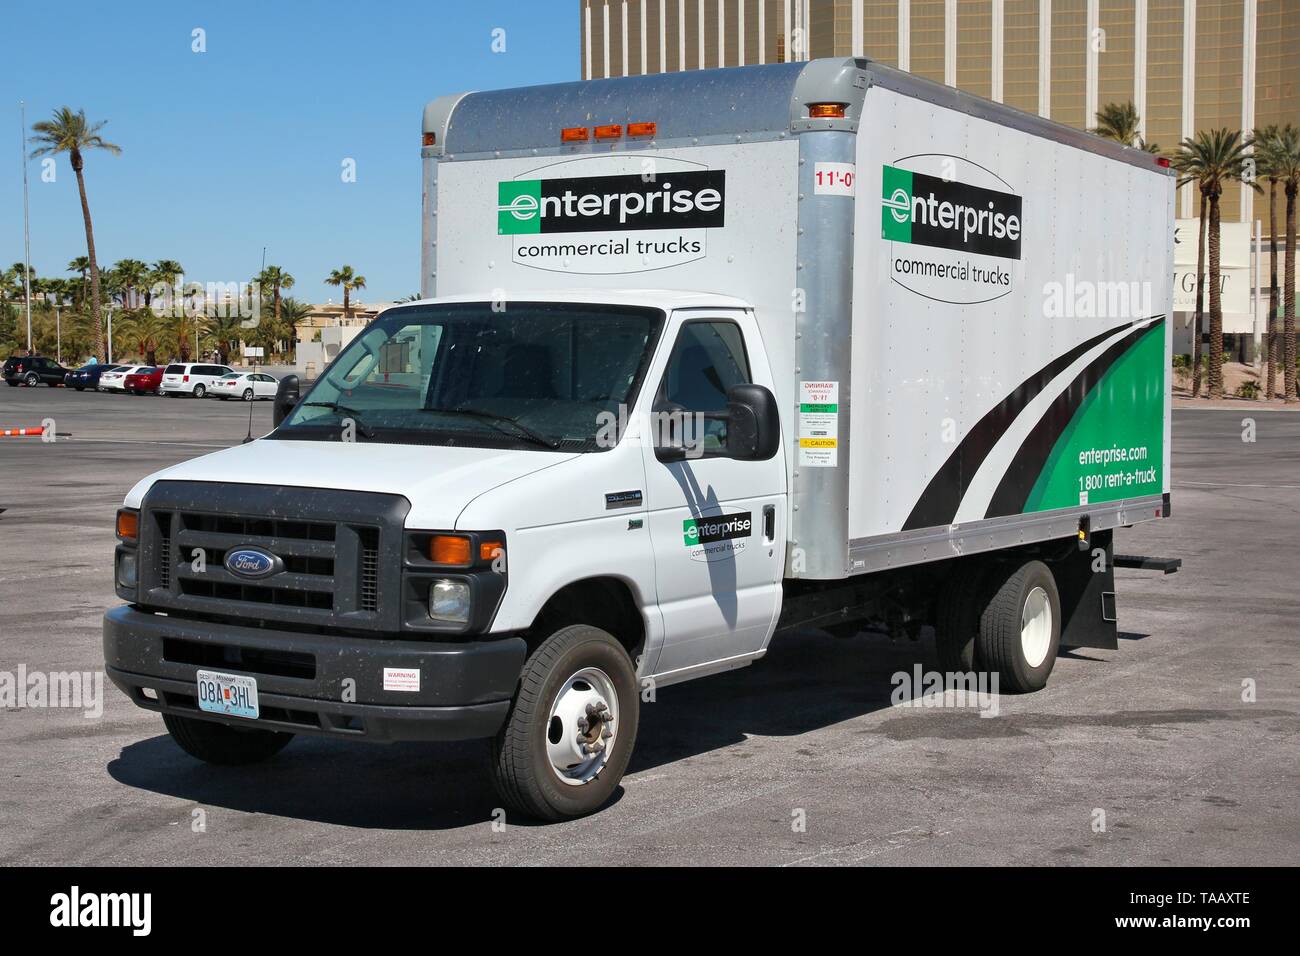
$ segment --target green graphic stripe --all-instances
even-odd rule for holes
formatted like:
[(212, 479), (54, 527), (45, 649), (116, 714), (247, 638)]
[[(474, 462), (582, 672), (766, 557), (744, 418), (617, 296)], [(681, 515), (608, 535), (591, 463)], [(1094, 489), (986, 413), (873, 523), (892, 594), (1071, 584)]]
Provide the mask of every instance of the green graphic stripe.
[[(1162, 493), (1163, 484), (1164, 392), (1164, 328), (1161, 322), (1141, 336), (1107, 371), (1085, 397), (1053, 447), (1026, 501), (1025, 513), (1080, 506), (1080, 493), (1086, 491), (1088, 504)], [(1126, 458), (1107, 462), (1103, 460), (1080, 461), (1083, 454), (1122, 450)], [(1135, 457), (1134, 449), (1145, 449), (1145, 458)]]

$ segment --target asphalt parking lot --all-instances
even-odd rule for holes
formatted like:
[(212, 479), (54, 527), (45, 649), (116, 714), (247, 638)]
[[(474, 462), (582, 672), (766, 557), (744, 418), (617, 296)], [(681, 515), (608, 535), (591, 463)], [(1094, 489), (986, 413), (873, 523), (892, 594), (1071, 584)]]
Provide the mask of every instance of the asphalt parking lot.
[[(1000, 699), (998, 717), (981, 717), (977, 709), (892, 707), (890, 675), (927, 659), (925, 645), (812, 634), (777, 641), (764, 660), (745, 670), (665, 689), (644, 710), (637, 751), (617, 800), (593, 818), (557, 825), (491, 824), (495, 800), (481, 767), (485, 744), (373, 746), (300, 737), (272, 762), (252, 768), (221, 769), (196, 763), (169, 741), (158, 716), (136, 708), (106, 682), (102, 717), (54, 708), (5, 710), (0, 726), (0, 864), (851, 864), (1296, 864), (1300, 857), (1300, 691), (1296, 541), (1300, 533), (1300, 412), (1177, 410), (1174, 421), (1174, 518), (1118, 532), (1117, 551), (1182, 557), (1177, 575), (1119, 571), (1120, 649), (1063, 656), (1045, 692)], [(0, 615), (0, 672), (99, 670), (101, 613), (117, 601), (111, 586), (114, 511), (133, 482), (155, 469), (243, 440), (250, 407), (242, 404), (0, 387), (0, 428), (38, 424), (49, 416), (66, 440), (0, 439)], [(270, 428), (271, 402), (253, 405), (253, 434)], [(1244, 416), (1255, 418), (1255, 442), (1242, 441)], [(1254, 701), (1243, 701), (1243, 681), (1254, 681)]]

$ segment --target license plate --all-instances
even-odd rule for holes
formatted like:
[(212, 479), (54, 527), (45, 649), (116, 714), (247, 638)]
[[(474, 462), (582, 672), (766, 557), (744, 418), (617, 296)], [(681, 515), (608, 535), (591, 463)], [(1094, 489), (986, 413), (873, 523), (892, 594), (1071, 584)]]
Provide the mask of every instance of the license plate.
[(258, 694), (256, 680), (248, 676), (200, 670), (196, 674), (198, 706), (200, 710), (221, 715), (257, 719), (259, 715)]

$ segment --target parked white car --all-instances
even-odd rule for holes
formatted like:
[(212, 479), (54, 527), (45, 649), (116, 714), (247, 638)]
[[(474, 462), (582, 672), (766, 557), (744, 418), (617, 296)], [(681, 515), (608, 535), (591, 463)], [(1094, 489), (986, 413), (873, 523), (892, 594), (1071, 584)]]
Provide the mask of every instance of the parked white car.
[(278, 380), (266, 373), (232, 372), (221, 377), (208, 392), (208, 397), (224, 400), (235, 398), (245, 401), (252, 401), (256, 399), (274, 399), (278, 389)]
[(98, 387), (102, 391), (124, 391), (125, 377), (150, 366), (127, 366), (117, 366), (112, 369), (101, 374)]
[(165, 367), (160, 389), (160, 393), (169, 397), (180, 395), (191, 395), (196, 398), (203, 398), (223, 376), (234, 372), (230, 367), (223, 365), (195, 363), (172, 363)]

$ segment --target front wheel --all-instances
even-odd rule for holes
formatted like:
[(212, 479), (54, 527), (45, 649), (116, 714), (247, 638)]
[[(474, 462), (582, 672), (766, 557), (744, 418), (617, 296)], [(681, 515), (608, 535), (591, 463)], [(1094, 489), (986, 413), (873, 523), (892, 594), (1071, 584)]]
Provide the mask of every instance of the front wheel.
[(253, 728), (243, 729), (203, 720), (164, 713), (163, 719), (170, 736), (186, 753), (204, 762), (220, 765), (243, 765), (262, 761), (278, 753), (293, 739), (293, 734)]
[(530, 816), (552, 821), (583, 816), (603, 807), (619, 783), (630, 758), (639, 722), (638, 684), (634, 666), (623, 646), (609, 633), (588, 625), (570, 625), (552, 634), (530, 656), (523, 669), (510, 714), (492, 745), (494, 783), (501, 798), (513, 809)]

